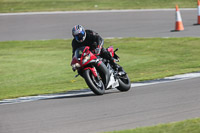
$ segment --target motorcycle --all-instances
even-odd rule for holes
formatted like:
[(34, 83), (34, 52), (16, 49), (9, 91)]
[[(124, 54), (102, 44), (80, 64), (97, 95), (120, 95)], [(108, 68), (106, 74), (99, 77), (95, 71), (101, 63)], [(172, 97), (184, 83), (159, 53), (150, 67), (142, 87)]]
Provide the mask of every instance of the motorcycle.
[[(74, 56), (73, 56), (71, 64), (72, 68), (74, 71), (78, 70), (78, 75), (74, 76), (76, 77), (80, 74), (85, 80), (85, 81), (90, 89), (97, 95), (102, 95), (105, 93), (105, 89), (106, 90), (114, 88), (118, 89), (120, 91), (127, 91), (130, 89), (131, 85), (129, 78), (127, 74), (124, 70), (123, 68), (119, 71), (113, 69), (113, 67), (109, 62), (109, 60), (104, 59), (90, 51), (90, 47), (88, 46), (84, 46), (75, 50)], [(119, 62), (119, 57), (118, 57), (115, 52), (119, 49), (117, 49), (114, 51), (112, 46), (108, 47), (107, 49), (115, 60), (117, 62)]]

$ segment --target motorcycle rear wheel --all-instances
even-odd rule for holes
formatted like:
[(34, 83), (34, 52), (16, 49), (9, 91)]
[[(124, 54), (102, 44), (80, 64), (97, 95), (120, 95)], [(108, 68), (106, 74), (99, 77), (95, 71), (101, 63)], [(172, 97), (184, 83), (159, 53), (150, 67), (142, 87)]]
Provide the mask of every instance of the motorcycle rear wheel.
[(88, 69), (84, 71), (83, 76), (89, 88), (97, 95), (103, 95), (105, 92), (105, 87), (102, 81), (103, 80), (99, 80), (96, 78), (95, 77), (92, 73), (91, 70)]
[[(122, 76), (119, 76), (118, 82), (119, 80), (119, 87), (118, 85), (117, 89), (123, 92), (124, 91), (128, 91), (131, 87), (130, 79), (129, 78), (127, 74), (126, 74)], [(125, 72), (124, 69), (123, 71)]]

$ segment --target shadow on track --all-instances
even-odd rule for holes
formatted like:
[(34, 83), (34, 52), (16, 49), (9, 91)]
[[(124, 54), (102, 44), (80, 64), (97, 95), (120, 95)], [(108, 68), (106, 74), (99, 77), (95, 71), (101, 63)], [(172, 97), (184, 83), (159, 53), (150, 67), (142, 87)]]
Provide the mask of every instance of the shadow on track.
[[(99, 95), (95, 95), (90, 89), (81, 89), (83, 90), (79, 90), (69, 91), (65, 93), (48, 94), (46, 95), (31, 96), (27, 97), (21, 97), (14, 99), (7, 99), (0, 101), (0, 105), (10, 104), (26, 102), (34, 101), (39, 100), (43, 100), (56, 99), (73, 98), (77, 98), (92, 97), (96, 97)], [(119, 91), (115, 89), (110, 89), (112, 90), (107, 90), (104, 95), (109, 94), (115, 93), (119, 93)], [(101, 94), (100, 96), (102, 96)]]
[[(82, 89), (84, 90), (80, 90), (70, 91), (66, 93), (59, 93), (53, 96), (56, 96), (54, 97), (47, 98), (45, 99), (40, 99), (42, 100), (57, 99), (73, 98), (80, 98), (89, 97), (93, 97), (104, 96), (102, 95), (96, 95), (89, 89)], [(115, 89), (110, 89), (112, 90), (106, 90), (106, 91), (104, 95), (118, 93), (119, 93), (121, 92)]]

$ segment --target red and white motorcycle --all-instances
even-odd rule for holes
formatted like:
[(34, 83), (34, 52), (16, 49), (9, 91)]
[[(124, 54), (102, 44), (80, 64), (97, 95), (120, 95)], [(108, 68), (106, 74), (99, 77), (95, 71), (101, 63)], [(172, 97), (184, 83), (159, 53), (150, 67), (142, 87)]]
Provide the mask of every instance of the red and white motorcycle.
[[(77, 70), (79, 75), (75, 76), (81, 75), (85, 80), (89, 88), (97, 95), (103, 95), (107, 89), (116, 88), (121, 91), (127, 91), (130, 89), (131, 85), (130, 81), (127, 74), (123, 69), (119, 71), (115, 71), (112, 67), (108, 60), (102, 58), (93, 54), (89, 49), (91, 48), (88, 46), (84, 46), (77, 49), (76, 50), (73, 58), (72, 59), (71, 65), (73, 70)], [(116, 61), (119, 62), (119, 58), (115, 53), (118, 49), (114, 51), (112, 46), (107, 49)]]

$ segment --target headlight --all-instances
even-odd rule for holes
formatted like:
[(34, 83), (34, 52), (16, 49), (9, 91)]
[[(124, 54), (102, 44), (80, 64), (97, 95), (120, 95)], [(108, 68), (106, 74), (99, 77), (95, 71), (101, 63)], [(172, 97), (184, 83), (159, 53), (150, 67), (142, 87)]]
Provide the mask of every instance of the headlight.
[(89, 60), (90, 60), (91, 57), (89, 53), (87, 56), (86, 55), (82, 62), (82, 64), (84, 64)]
[(75, 72), (76, 69), (80, 67), (80, 64), (78, 63), (76, 63), (72, 65), (72, 68)]

